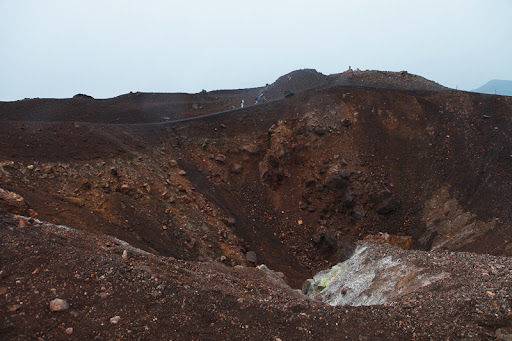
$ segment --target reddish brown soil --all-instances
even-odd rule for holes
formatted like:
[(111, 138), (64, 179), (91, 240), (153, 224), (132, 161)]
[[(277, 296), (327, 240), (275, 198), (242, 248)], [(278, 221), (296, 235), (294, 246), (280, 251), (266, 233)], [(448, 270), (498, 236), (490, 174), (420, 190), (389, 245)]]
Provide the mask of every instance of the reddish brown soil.
[[(275, 340), (315, 339), (328, 340), (351, 339), (382, 340), (437, 339), (493, 339), (497, 329), (512, 323), (511, 297), (512, 263), (510, 259), (459, 253), (410, 253), (406, 256), (420, 267), (431, 266), (448, 275), (447, 279), (408, 295), (389, 305), (358, 307), (331, 307), (307, 298), (260, 269), (241, 267), (230, 268), (215, 262), (189, 262), (142, 252), (119, 240), (34, 221), (30, 222), (2, 213), (0, 233), (2, 242), (0, 287), (5, 291), (0, 297), (2, 313), (0, 335), (8, 340), (43, 339), (159, 339), (214, 340), (223, 339), (252, 340), (256, 339)], [(65, 299), (71, 306), (67, 311), (51, 312), (48, 303), (55, 298)], [(391, 247), (372, 245), (384, 256), (403, 256), (404, 251)], [(130, 258), (122, 258), (123, 250), (131, 250)], [(119, 322), (114, 324), (110, 318), (120, 316)]]
[[(444, 249), (501, 255), (511, 240), (512, 195), (509, 187), (512, 170), (511, 114), (512, 100), (506, 97), (451, 91), (417, 76), (400, 73), (364, 72), (326, 76), (304, 69), (282, 77), (273, 84), (257, 89), (220, 91), (197, 94), (130, 94), (107, 100), (96, 100), (82, 96), (66, 100), (36, 99), (0, 104), (0, 188), (22, 195), (41, 220), (116, 237), (158, 257), (167, 257), (219, 267), (215, 264), (254, 266), (247, 258), (248, 251), (255, 251), (258, 263), (285, 274), (290, 285), (298, 289), (306, 278), (350, 256), (354, 242), (376, 232), (413, 236), (413, 248), (428, 250), (442, 237)], [(248, 317), (263, 326), (275, 318), (256, 304)], [(431, 203), (441, 190), (448, 194), (445, 204), (458, 208), (452, 216)], [(178, 338), (207, 339), (187, 323)], [(460, 230), (441, 231), (435, 228), (463, 220)], [(368, 325), (369, 335), (375, 335), (383, 322), (376, 316), (374, 326)], [(253, 105), (254, 97), (265, 93), (268, 102)], [(204, 330), (206, 317), (196, 317), (199, 330)], [(372, 310), (354, 310), (364, 320)], [(285, 90), (295, 91), (295, 96), (283, 99)], [(25, 238), (7, 231), (6, 239)], [(247, 334), (255, 338), (267, 338), (271, 334)], [(223, 328), (213, 328), (213, 335), (222, 335)], [(176, 282), (192, 286), (186, 277)], [(44, 234), (25, 241), (49, 237)], [(458, 236), (471, 228), (471, 235)], [(301, 337), (298, 333), (282, 339)], [(242, 98), (246, 108), (239, 109)], [(222, 295), (214, 299), (224, 303)], [(226, 302), (225, 311), (233, 307)]]

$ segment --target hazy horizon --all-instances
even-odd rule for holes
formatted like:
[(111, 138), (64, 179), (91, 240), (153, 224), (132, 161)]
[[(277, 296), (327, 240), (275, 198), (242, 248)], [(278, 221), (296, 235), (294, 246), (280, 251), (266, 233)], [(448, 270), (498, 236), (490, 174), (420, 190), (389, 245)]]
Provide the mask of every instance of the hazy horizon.
[(353, 1), (268, 1), (247, 4), (232, 0), (213, 2), (199, 0), (177, 3), (173, 1), (66, 1), (2, 0), (0, 4), (0, 47), (0, 102), (29, 98), (68, 98), (80, 92), (98, 98), (109, 98), (131, 92), (177, 92), (194, 93), (205, 90), (235, 89), (262, 86), (289, 72), (310, 67), (326, 75), (346, 71), (349, 66), (363, 70), (406, 71), (419, 75), (448, 87), (471, 91), (494, 79), (512, 80), (512, 46), (507, 43), (512, 35), (512, 1), (445, 1), (415, 2), (400, 0), (385, 2), (373, 0)]

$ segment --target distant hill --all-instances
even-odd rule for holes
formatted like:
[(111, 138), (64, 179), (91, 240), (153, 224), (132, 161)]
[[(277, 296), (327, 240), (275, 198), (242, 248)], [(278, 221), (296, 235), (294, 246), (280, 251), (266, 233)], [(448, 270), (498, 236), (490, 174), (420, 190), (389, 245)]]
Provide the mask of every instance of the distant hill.
[(503, 95), (508, 96), (512, 96), (512, 81), (510, 80), (492, 80), (490, 81), (484, 85), (474, 90), (471, 90), (474, 92), (492, 94)]

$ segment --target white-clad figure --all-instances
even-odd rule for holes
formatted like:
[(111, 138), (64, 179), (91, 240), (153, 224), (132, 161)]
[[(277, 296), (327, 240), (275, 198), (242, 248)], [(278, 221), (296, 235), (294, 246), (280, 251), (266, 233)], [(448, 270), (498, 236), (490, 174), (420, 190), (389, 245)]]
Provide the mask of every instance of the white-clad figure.
[(242, 100), (241, 103), (241, 108), (244, 108), (244, 100)]

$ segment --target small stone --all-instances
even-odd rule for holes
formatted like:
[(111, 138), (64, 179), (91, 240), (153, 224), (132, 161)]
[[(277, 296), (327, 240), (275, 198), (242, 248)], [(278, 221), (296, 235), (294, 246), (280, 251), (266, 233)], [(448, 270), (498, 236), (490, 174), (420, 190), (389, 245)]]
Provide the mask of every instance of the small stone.
[(303, 284), (302, 289), (303, 290), (301, 290), (303, 294), (308, 295), (311, 290), (313, 283), (314, 285), (314, 280), (312, 279), (307, 279)]
[(174, 160), (170, 160), (169, 162), (169, 166), (172, 167), (176, 167), (177, 165), (177, 161), (173, 159)]
[(73, 332), (73, 328), (71, 327), (67, 328), (66, 327), (65, 333), (69, 335), (71, 335)]
[(5, 295), (7, 292), (8, 288), (6, 287), (0, 287), (0, 295)]
[(347, 127), (351, 126), (353, 123), (353, 121), (347, 118), (344, 118), (341, 122), (342, 126)]
[(214, 159), (218, 162), (223, 163), (226, 161), (226, 156), (222, 154), (220, 154)]
[(187, 174), (187, 172), (185, 170), (181, 170), (177, 173), (182, 176), (188, 175)]
[(256, 264), (257, 262), (257, 257), (255, 252), (253, 251), (248, 251), (246, 255), (247, 261), (251, 263)]
[(339, 173), (340, 178), (341, 178), (346, 180), (350, 178), (351, 174), (351, 172), (345, 169), (343, 171), (342, 169)]
[(259, 152), (259, 148), (257, 146), (253, 145), (246, 145), (242, 147), (242, 149), (250, 154), (257, 154)]
[(34, 165), (28, 165), (27, 168), (29, 170), (33, 170), (34, 169)]
[(236, 219), (232, 217), (231, 217), (224, 219), (225, 224), (228, 225), (232, 226), (236, 224)]
[(380, 199), (377, 205), (376, 209), (377, 213), (382, 214), (387, 214), (392, 212), (398, 209), (400, 206), (399, 202), (394, 198), (393, 197), (390, 191), (385, 191), (380, 194)]
[(353, 213), (354, 215), (357, 219), (361, 219), (365, 217), (366, 215), (366, 213), (363, 207), (358, 205), (359, 206), (355, 206), (354, 209)]
[(232, 166), (231, 171), (236, 174), (240, 174), (242, 172), (243, 168), (243, 166), (241, 164), (235, 163)]
[(162, 197), (165, 199), (169, 199), (171, 197), (171, 193), (167, 190), (166, 190), (162, 193)]
[(17, 304), (9, 306), (7, 308), (9, 312), (15, 312), (21, 308), (21, 305), (20, 304)]
[(126, 260), (130, 259), (133, 255), (131, 251), (126, 249), (124, 249), (122, 254), (122, 258)]
[(116, 324), (120, 321), (121, 317), (119, 316), (115, 316), (111, 318), (110, 319), (110, 323), (115, 324)]
[(53, 300), (50, 303), (50, 310), (54, 312), (56, 312), (65, 310), (69, 309), (69, 304), (67, 301), (58, 298)]

